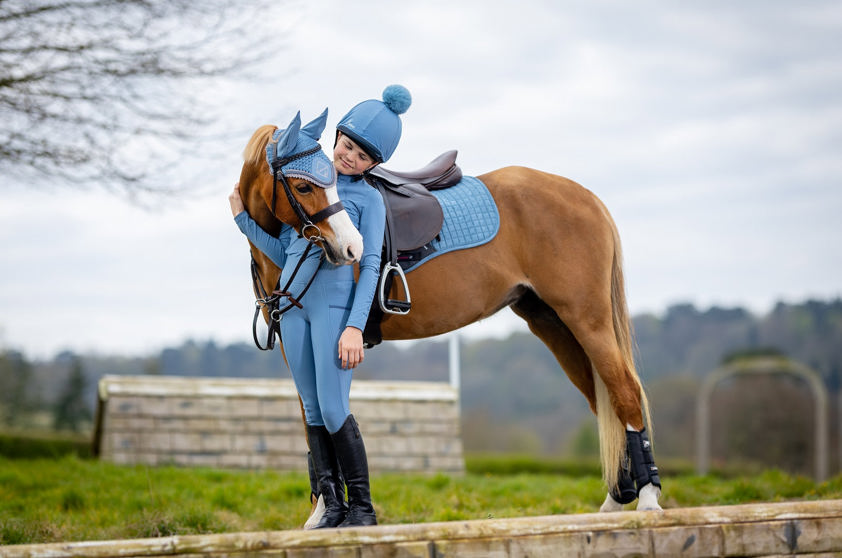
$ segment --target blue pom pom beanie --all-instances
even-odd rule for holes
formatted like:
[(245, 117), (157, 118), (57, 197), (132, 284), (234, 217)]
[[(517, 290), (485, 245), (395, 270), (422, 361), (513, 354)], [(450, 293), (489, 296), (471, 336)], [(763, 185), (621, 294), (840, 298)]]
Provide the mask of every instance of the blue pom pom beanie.
[(401, 85), (390, 85), (384, 89), (381, 100), (372, 99), (361, 102), (352, 108), (340, 121), (337, 126), (337, 130), (347, 135), (362, 147), (376, 160), (381, 163), (387, 161), (391, 157), (399, 142), (402, 130), (401, 120), (399, 116), (407, 111), (411, 104), (411, 96), (409, 91)]

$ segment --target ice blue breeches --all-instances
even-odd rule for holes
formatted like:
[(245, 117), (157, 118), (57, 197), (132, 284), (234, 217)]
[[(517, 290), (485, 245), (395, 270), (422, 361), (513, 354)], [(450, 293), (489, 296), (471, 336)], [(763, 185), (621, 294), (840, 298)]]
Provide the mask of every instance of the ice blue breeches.
[[(281, 332), (284, 351), (298, 392), (302, 400), (307, 424), (315, 426), (324, 425), (331, 434), (340, 429), (349, 414), (349, 395), (352, 376), (352, 369), (342, 369), (338, 354), (338, 342), (349, 314), (354, 286), (353, 281), (343, 280), (337, 281), (331, 273), (325, 273), (321, 270), (301, 302), (304, 308), (294, 308), (285, 313), (281, 322)], [(299, 292), (294, 287), (291, 292)]]

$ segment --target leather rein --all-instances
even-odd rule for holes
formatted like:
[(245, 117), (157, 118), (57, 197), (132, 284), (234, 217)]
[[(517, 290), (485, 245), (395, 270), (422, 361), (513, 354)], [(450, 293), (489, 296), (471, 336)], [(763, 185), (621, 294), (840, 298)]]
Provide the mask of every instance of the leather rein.
[[(324, 241), (321, 231), (316, 224), (345, 209), (341, 201), (336, 202), (310, 216), (295, 197), (281, 168), (295, 160), (312, 154), (322, 149), (317, 146), (311, 149), (283, 158), (273, 158), (271, 165), (273, 173), (272, 212), (276, 216), (278, 182), (281, 182), (289, 204), (302, 224), (299, 235), (307, 240), (308, 245), (284, 287), (280, 289), (280, 277), (272, 294), (267, 293), (260, 278), (257, 264), (252, 253), (250, 266), (254, 289), (258, 295), (255, 304), (255, 311), (253, 321), (253, 338), (256, 345), (260, 350), (273, 350), (276, 332), (280, 337), (280, 322), (283, 314), (294, 307), (302, 308), (301, 300), (312, 284), (325, 256), (324, 249), (320, 255), (319, 263), (305, 286), (298, 295), (294, 296), (289, 289), (308, 254), (318, 241)], [(269, 320), (266, 343), (262, 346), (258, 338), (257, 325), (261, 311), (266, 308)], [(284, 307), (280, 308), (280, 300), (287, 297), (290, 302)]]

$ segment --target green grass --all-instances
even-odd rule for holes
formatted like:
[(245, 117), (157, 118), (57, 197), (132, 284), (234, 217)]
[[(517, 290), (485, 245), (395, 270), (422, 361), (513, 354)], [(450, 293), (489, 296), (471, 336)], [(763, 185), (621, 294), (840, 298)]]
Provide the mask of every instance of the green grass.
[[(183, 534), (290, 529), (300, 527), (309, 513), (309, 482), (305, 474), (264, 471), (231, 471), (171, 467), (119, 466), (69, 455), (56, 459), (0, 459), (0, 544), (7, 544), (153, 537)], [(498, 458), (497, 467), (512, 474), (490, 473), (490, 461), (469, 460), (468, 472), (465, 476), (389, 474), (374, 475), (372, 489), (380, 523), (391, 524), (595, 512), (605, 496), (600, 480), (594, 473), (582, 476), (541, 471), (550, 464), (524, 465), (527, 474)], [(755, 475), (731, 478), (688, 475), (664, 476), (664, 507), (678, 507), (808, 499), (842, 498), (842, 475), (820, 485), (804, 477), (795, 477), (773, 470)]]

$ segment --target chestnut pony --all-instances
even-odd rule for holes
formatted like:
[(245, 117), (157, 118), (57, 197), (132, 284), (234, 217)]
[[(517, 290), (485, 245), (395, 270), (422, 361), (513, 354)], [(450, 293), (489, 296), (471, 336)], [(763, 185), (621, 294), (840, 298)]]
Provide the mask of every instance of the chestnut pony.
[[(632, 349), (633, 340), (625, 295), (620, 239), (614, 222), (604, 204), (590, 191), (566, 178), (514, 165), (476, 177), (489, 188), (498, 208), (501, 223), (497, 235), (484, 245), (439, 255), (406, 275), (412, 298), (412, 311), (405, 315), (385, 314), (381, 326), (384, 340), (418, 339), (449, 332), (490, 316), (507, 306), (526, 321), (531, 331), (545, 343), (575, 386), (582, 392), (598, 419), (603, 476), (608, 488), (617, 488), (620, 469), (627, 453), (626, 427), (641, 431), (649, 420), (648, 402), (634, 364)], [(268, 203), (272, 199), (273, 175), (265, 159), (265, 148), (276, 127), (266, 126), (257, 129), (245, 149), (239, 189), (248, 212), (265, 231), (277, 235), (283, 222), (296, 226), (300, 223), (281, 195), (274, 214)], [(251, 249), (265, 292), (273, 292), (281, 271), (253, 245)], [(322, 200), (308, 209), (314, 213), (329, 202)], [(656, 495), (653, 503), (642, 509), (659, 509)], [(311, 188), (320, 195), (321, 188)]]

